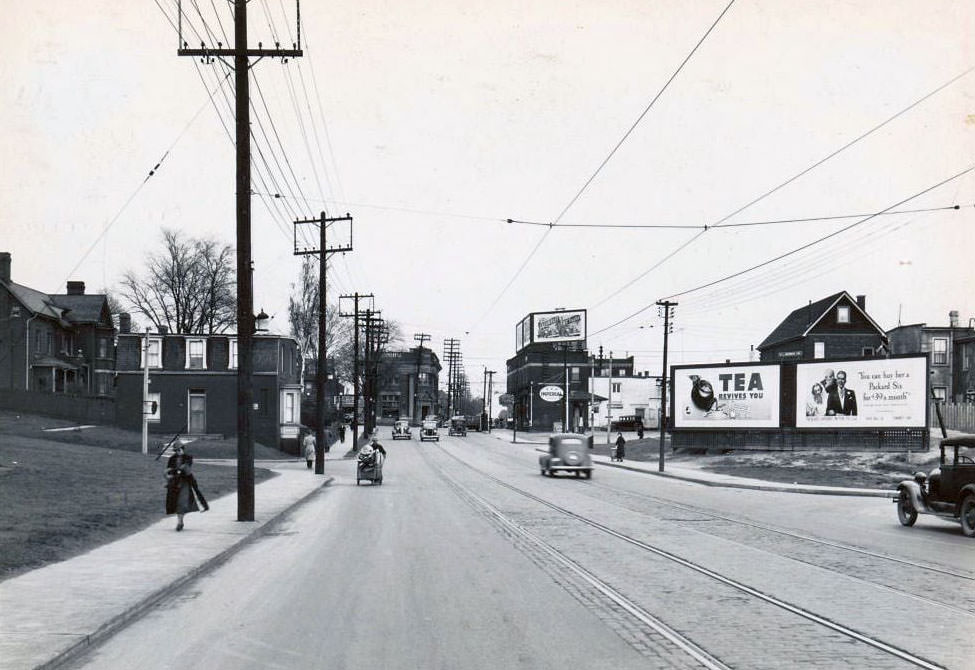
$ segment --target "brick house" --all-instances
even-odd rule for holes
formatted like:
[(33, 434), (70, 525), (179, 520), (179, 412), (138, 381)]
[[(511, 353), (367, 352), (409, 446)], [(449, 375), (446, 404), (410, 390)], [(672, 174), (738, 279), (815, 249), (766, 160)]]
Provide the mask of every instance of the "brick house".
[[(506, 362), (506, 393), (514, 397), (514, 417), (519, 430), (535, 430), (552, 431), (556, 423), (563, 425), (568, 408), (570, 429), (582, 429), (589, 426), (589, 415), (591, 359), (582, 342), (570, 342), (566, 344), (540, 343), (528, 344)], [(552, 385), (563, 390), (563, 395), (559, 400), (548, 394), (543, 398), (540, 391)], [(613, 366), (615, 377), (625, 373), (626, 360), (616, 359)], [(567, 408), (564, 392), (566, 372), (568, 375), (568, 388)], [(629, 370), (632, 374), (632, 357), (629, 361)], [(608, 375), (609, 361), (604, 361)]]
[(846, 290), (832, 295), (794, 310), (773, 330), (757, 348), (762, 362), (790, 362), (826, 359), (870, 357), (884, 353), (888, 346), (886, 332), (866, 313), (866, 297), (862, 295), (853, 298)]
[[(158, 403), (149, 423), (150, 432), (170, 435), (175, 433), (237, 435), (237, 338), (234, 334), (202, 335), (170, 335), (163, 329), (156, 333), (142, 334), (128, 332), (126, 319), (122, 322), (117, 344), (117, 423), (124, 428), (141, 429), (143, 372), (147, 357), (149, 368), (149, 400)], [(253, 402), (252, 429), (255, 441), (268, 447), (294, 451), (297, 445), (301, 404), (301, 359), (297, 342), (289, 337), (273, 335), (255, 335), (253, 339)], [(145, 337), (149, 337), (148, 352), (143, 351)]]
[(86, 294), (84, 281), (68, 281), (66, 294), (47, 294), (13, 282), (11, 274), (12, 258), (9, 252), (0, 252), (0, 389), (48, 392), (87, 396), (112, 396), (115, 362), (114, 339), (115, 331), (106, 296), (102, 294)]
[(929, 353), (930, 357), (930, 371), (929, 388), (937, 399), (958, 402), (975, 401), (975, 386), (972, 382), (975, 328), (960, 325), (958, 311), (950, 311), (948, 326), (929, 326), (924, 323), (899, 326), (888, 331), (891, 353), (896, 354)]

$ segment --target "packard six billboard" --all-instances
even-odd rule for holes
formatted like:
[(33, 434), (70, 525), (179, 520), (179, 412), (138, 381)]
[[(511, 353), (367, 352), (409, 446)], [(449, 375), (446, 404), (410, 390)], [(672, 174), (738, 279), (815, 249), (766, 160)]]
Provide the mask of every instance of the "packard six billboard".
[(673, 366), (672, 408), (674, 429), (689, 428), (779, 428), (780, 384), (780, 367), (776, 364), (770, 365), (742, 364), (736, 365), (695, 366)]
[(888, 427), (921, 428), (927, 426), (927, 356), (910, 356), (845, 361), (804, 363), (797, 365), (796, 428), (865, 428)]

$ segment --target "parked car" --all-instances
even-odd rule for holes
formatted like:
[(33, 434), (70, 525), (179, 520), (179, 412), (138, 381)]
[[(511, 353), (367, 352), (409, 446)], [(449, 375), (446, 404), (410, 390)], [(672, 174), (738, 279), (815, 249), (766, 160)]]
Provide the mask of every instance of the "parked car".
[[(919, 513), (935, 515), (960, 522), (963, 534), (968, 537), (975, 537), (975, 434), (942, 439), (940, 446), (940, 465), (926, 475), (922, 472), (915, 473), (913, 480), (903, 480), (898, 486), (895, 502), (900, 523), (905, 526), (913, 526)], [(945, 454), (948, 449), (954, 451), (950, 458)]]
[(643, 422), (642, 418), (632, 415), (625, 415), (612, 420), (611, 431), (637, 431), (638, 425), (642, 425)]
[(400, 418), (394, 422), (392, 430), (392, 440), (403, 439), (412, 440), (412, 432), (410, 426), (409, 420)]
[(572, 433), (553, 434), (549, 439), (548, 453), (539, 456), (539, 464), (542, 476), (553, 476), (557, 471), (574, 472), (577, 476), (583, 476), (588, 479), (592, 474), (592, 460), (589, 452), (593, 447), (592, 436)]
[(438, 422), (434, 419), (427, 418), (423, 420), (420, 430), (420, 440), (421, 442), (429, 440), (432, 441), (439, 441), (439, 437)]

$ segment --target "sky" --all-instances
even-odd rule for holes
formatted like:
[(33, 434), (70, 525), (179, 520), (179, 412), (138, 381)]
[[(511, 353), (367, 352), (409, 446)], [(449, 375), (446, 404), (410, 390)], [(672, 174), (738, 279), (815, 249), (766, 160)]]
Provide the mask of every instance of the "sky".
[[(352, 214), (353, 252), (332, 256), (328, 294), (372, 293), (383, 317), (397, 321), (410, 347), (415, 333), (427, 333), (439, 353), (444, 339), (457, 337), (476, 396), (485, 367), (502, 373), (514, 350), (514, 326), (526, 313), (560, 308), (588, 310), (589, 349), (635, 356), (637, 369), (660, 374), (663, 336), (656, 300), (677, 301), (670, 364), (743, 360), (792, 310), (841, 290), (866, 297), (867, 311), (884, 329), (912, 322), (946, 326), (950, 309), (966, 324), (975, 314), (975, 7), (969, 0), (920, 2), (800, 1), (498, 0), (488, 3), (406, 0), (307, 1), (300, 6), (302, 58), (260, 60), (251, 67), (255, 308), (273, 316), (271, 329), (287, 333), (287, 303), (302, 260), (294, 254), (293, 219)], [(89, 292), (112, 287), (159, 247), (163, 226), (235, 244), (233, 77), (224, 63), (177, 56), (176, 0), (1, 2), (6, 30), (0, 45), (0, 251), (11, 252), (13, 281), (50, 293), (64, 292), (66, 280), (85, 280)], [(295, 0), (253, 0), (249, 4), (249, 45), (296, 42)], [(183, 35), (190, 45), (233, 41), (227, 0), (184, 0)]]

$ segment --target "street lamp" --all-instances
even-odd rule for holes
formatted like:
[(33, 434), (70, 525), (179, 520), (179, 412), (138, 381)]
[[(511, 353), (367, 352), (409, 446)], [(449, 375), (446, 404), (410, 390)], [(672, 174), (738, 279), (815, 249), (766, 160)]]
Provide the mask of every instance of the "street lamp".
[(270, 319), (270, 316), (264, 312), (263, 307), (258, 314), (254, 318), (254, 332), (256, 333), (268, 331), (267, 327), (267, 323)]

